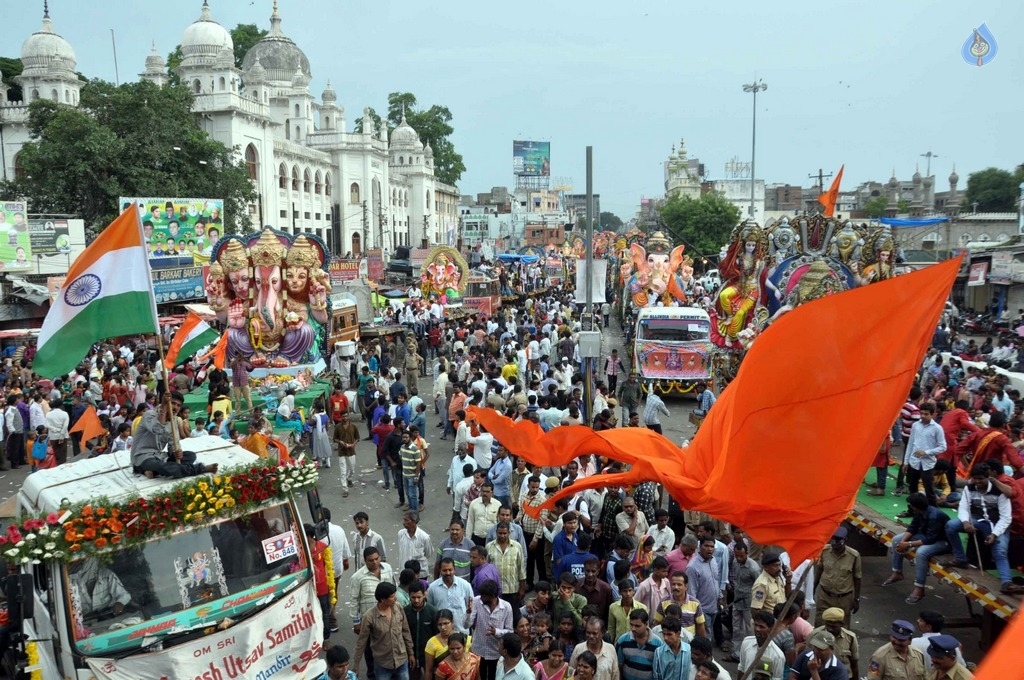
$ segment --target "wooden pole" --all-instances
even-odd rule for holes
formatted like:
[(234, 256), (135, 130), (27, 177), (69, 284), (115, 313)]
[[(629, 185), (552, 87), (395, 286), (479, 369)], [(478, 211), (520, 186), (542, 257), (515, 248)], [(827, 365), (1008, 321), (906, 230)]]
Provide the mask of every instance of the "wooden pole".
[[(170, 403), (170, 391), (169, 375), (166, 367), (162, 336), (158, 326), (157, 334), (158, 362), (163, 376), (164, 388), (165, 388), (164, 397), (161, 401), (166, 401), (167, 413), (168, 420), (171, 421), (172, 451), (176, 459), (180, 459), (181, 450), (180, 441), (179, 425), (177, 417), (173, 413)], [(163, 408), (163, 402), (160, 407)]]

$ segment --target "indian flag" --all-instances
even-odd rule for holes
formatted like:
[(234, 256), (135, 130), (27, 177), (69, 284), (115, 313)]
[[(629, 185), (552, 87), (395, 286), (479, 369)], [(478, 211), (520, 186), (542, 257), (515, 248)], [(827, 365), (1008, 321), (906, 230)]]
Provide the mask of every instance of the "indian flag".
[(204, 347), (218, 340), (220, 334), (195, 313), (190, 311), (189, 315), (175, 334), (165, 355), (164, 364), (169, 369), (174, 367), (178, 362), (179, 357), (183, 359), (189, 357)]
[(40, 376), (51, 378), (69, 373), (85, 358), (93, 344), (102, 339), (127, 335), (158, 332), (158, 320), (147, 253), (137, 209), (132, 205), (103, 230), (93, 243), (86, 248), (70, 267), (65, 280), (44, 321), (37, 342), (37, 351), (32, 368)]

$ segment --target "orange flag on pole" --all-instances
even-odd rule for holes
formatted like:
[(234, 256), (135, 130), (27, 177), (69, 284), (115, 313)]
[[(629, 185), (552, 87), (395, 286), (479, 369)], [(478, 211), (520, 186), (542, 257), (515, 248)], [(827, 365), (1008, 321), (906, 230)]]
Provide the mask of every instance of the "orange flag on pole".
[(554, 500), (584, 489), (659, 481), (685, 509), (702, 511), (743, 528), (757, 543), (783, 545), (795, 564), (816, 556), (854, 504), (856, 493), (882, 440), (888, 433), (909, 392), (960, 265), (959, 257), (904, 276), (813, 301), (783, 315), (755, 340), (737, 375), (709, 412), (691, 445), (684, 450), (649, 429), (625, 428), (596, 432), (585, 426), (559, 426), (546, 433), (529, 420), (515, 423), (493, 410), (471, 407), (468, 412), (512, 452), (537, 465), (562, 466), (578, 455), (593, 453), (632, 465), (627, 473), (590, 476), (557, 493), (541, 507), (552, 508)]
[(1011, 621), (1008, 627), (1001, 632), (993, 648), (988, 651), (974, 675), (974, 680), (1003, 680), (1020, 677), (1022, 658), (1019, 646), (1024, 639), (1024, 616), (1018, 612)]
[(82, 432), (82, 442), (84, 443), (103, 434), (105, 430), (98, 417), (95, 407), (90, 405), (82, 414), (76, 422), (75, 425), (70, 428), (69, 432)]
[(825, 209), (823, 214), (828, 217), (833, 217), (838, 198), (839, 189), (845, 165), (842, 165), (827, 192), (819, 195), (818, 201), (823, 205)]

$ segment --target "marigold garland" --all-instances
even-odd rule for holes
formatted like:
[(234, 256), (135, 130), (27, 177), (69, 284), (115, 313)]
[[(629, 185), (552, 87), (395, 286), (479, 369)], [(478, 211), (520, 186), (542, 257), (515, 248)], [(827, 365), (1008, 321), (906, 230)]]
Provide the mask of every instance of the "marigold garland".
[(325, 571), (329, 590), (329, 601), (332, 607), (337, 603), (337, 595), (335, 577), (335, 570), (333, 564), (333, 555), (331, 547), (325, 547), (324, 552)]
[[(27, 663), (28, 667), (35, 667), (40, 663), (40, 659), (36, 642), (30, 641), (25, 644), (25, 651), (27, 659)], [(31, 672), (29, 678), (32, 680), (43, 680), (41, 669), (37, 668)]]
[(146, 542), (155, 536), (166, 535), (191, 525), (198, 525), (216, 518), (245, 514), (264, 502), (273, 499), (284, 499), (294, 492), (316, 484), (318, 473), (314, 462), (291, 462), (280, 466), (264, 463), (241, 468), (211, 477), (195, 477), (176, 485), (164, 496), (149, 499), (139, 498), (119, 505), (102, 498), (89, 503), (65, 508), (69, 516), (61, 523), (62, 512), (24, 518), (20, 525), (12, 524), (0, 536), (0, 550), (7, 561), (17, 564), (38, 564), (45, 561), (67, 561), (80, 555), (97, 555), (116, 545), (132, 546)]

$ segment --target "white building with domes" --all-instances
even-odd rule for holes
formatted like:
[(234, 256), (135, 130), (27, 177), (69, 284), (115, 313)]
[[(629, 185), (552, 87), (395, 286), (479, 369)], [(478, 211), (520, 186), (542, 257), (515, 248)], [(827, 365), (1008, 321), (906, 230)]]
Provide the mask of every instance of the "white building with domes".
[[(176, 72), (195, 97), (193, 110), (201, 127), (214, 139), (235, 150), (247, 166), (259, 197), (250, 207), (253, 225), (268, 224), (288, 232), (314, 233), (324, 239), (337, 255), (358, 254), (370, 249), (453, 243), (457, 231), (459, 190), (435, 179), (433, 151), (404, 120), (389, 136), (386, 127), (350, 132), (344, 109), (329, 81), (318, 102), (309, 90), (312, 73), (308, 57), (282, 30), (282, 17), (274, 0), (269, 33), (246, 53), (241, 70), (235, 67), (233, 42), (229, 31), (215, 20), (208, 0), (202, 3), (199, 18), (185, 28), (180, 42), (183, 59)], [(57, 34), (47, 11), (41, 29), (26, 40), (20, 53), (25, 69), (19, 80), (26, 102), (8, 102), (6, 86), (0, 85), (0, 121), (4, 177), (11, 178), (17, 171), (17, 153), (27, 141), (28, 103), (44, 97), (75, 107), (82, 84), (75, 74), (75, 54), (69, 43)], [(168, 81), (166, 66), (155, 45), (138, 77), (163, 87)]]

